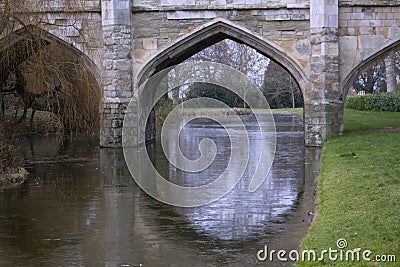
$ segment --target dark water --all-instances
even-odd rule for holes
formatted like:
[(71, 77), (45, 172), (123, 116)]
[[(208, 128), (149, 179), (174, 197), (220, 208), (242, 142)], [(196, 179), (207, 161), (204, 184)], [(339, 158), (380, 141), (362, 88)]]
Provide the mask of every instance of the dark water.
[[(317, 166), (318, 150), (304, 148), (304, 136), (301, 125), (294, 116), (277, 116), (277, 151), (270, 176), (255, 193), (247, 192), (248, 181), (243, 178), (234, 189), (223, 198), (209, 205), (196, 208), (177, 208), (159, 202), (146, 195), (132, 179), (124, 161), (122, 150), (99, 149), (97, 139), (85, 138), (69, 143), (62, 147), (50, 138), (45, 139), (38, 137), (23, 141), (30, 178), (21, 188), (0, 191), (0, 266), (69, 266), (73, 265), (90, 266), (253, 266), (259, 264), (269, 266), (285, 266), (280, 262), (261, 262), (257, 260), (256, 253), (266, 245), (272, 249), (296, 249), (312, 218), (307, 214), (312, 205), (312, 187)], [(197, 158), (199, 151), (193, 148), (204, 135), (212, 135), (218, 149), (217, 160), (208, 169), (197, 175), (180, 172), (166, 162), (159, 146), (150, 144), (147, 148), (159, 172), (182, 184), (200, 184), (215, 177), (226, 164), (223, 159), (229, 155), (229, 140), (217, 124), (196, 121), (183, 131), (181, 141), (183, 152), (187, 157)], [(257, 151), (257, 129), (250, 120), (247, 125), (252, 151)], [(253, 168), (250, 163), (248, 173)]]

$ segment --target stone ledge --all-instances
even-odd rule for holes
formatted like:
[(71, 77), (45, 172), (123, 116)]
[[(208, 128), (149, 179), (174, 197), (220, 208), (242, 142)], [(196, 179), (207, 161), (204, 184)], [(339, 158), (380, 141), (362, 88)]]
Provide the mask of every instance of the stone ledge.
[(308, 4), (304, 5), (300, 4), (298, 5), (294, 5), (287, 4), (289, 5), (270, 6), (266, 7), (265, 5), (233, 5), (227, 4), (229, 5), (217, 6), (198, 5), (186, 6), (175, 6), (161, 7), (163, 6), (155, 7), (142, 7), (134, 6), (131, 8), (133, 13), (146, 12), (157, 12), (180, 11), (194, 11), (227, 10), (279, 10), (283, 9), (294, 10), (298, 9), (302, 10), (307, 9), (307, 11), (310, 7)]
[(122, 98), (116, 97), (114, 98), (105, 98), (103, 99), (103, 103), (108, 105), (109, 104), (125, 104), (130, 102), (131, 100), (131, 98)]
[(379, 7), (396, 6), (400, 6), (400, 2), (397, 0), (380, 0), (376, 1), (366, 0), (360, 0), (356, 1), (352, 0), (339, 0), (339, 7), (349, 7), (366, 6)]
[[(69, 14), (88, 13), (101, 13), (101, 8), (99, 7), (84, 8), (68, 9), (63, 8), (59, 7), (61, 8), (46, 9), (40, 10), (42, 9), (32, 10), (28, 12), (31, 14), (49, 14), (60, 13)], [(0, 9), (1, 11), (1, 7)]]

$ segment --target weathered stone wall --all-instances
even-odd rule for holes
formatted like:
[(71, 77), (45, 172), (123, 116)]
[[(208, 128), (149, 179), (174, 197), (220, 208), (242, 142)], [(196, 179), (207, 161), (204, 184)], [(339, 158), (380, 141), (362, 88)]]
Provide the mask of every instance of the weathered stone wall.
[[(50, 0), (46, 1), (38, 0), (30, 0), (22, 5), (23, 9), (19, 19), (23, 24), (17, 25), (13, 25), (14, 30), (30, 24), (37, 26), (61, 39), (68, 45), (72, 45), (89, 57), (97, 68), (97, 74), (102, 70), (102, 50), (103, 44), (101, 32), (102, 26), (102, 21), (100, 5), (98, 0), (84, 0), (58, 1)], [(4, 2), (0, 0), (0, 11), (4, 6)]]
[(148, 11), (144, 12), (134, 11), (132, 16), (132, 24), (134, 29), (135, 35), (133, 50), (135, 72), (139, 71), (143, 63), (152, 56), (159, 53), (168, 46), (183, 36), (188, 35), (194, 30), (211, 21), (217, 18), (223, 18), (235, 24), (246, 28), (255, 34), (260, 36), (275, 43), (284, 49), (288, 55), (298, 60), (304, 69), (308, 68), (310, 50), (308, 38), (309, 38), (309, 9), (271, 9), (249, 10), (239, 10), (229, 9), (225, 10), (206, 11), (202, 10), (184, 11)]
[[(339, 34), (340, 56), (340, 70), (341, 86), (344, 87), (347, 80), (356, 66), (375, 55), (381, 57), (385, 55), (377, 53), (390, 43), (400, 39), (400, 1), (340, 1), (344, 5), (339, 7)], [(348, 6), (344, 3), (352, 2), (352, 6)], [(377, 6), (378, 3), (383, 4), (388, 6)]]
[(310, 1), (308, 0), (132, 0), (132, 6), (138, 8), (154, 9), (158, 9), (165, 7), (176, 7), (180, 10), (187, 8), (208, 9), (243, 8), (243, 7), (248, 8), (262, 7), (263, 8), (302, 8), (307, 7)]
[(386, 6), (397, 5), (399, 4), (398, 0), (339, 0), (339, 5), (342, 6)]
[(82, 14), (75, 14), (53, 13), (47, 15), (48, 24), (40, 27), (43, 29), (58, 37), (67, 43), (74, 46), (88, 56), (98, 68), (97, 73), (98, 75), (101, 71), (102, 67), (102, 53), (103, 41), (101, 33), (102, 23), (100, 12), (94, 12), (85, 14), (85, 19), (82, 19)]

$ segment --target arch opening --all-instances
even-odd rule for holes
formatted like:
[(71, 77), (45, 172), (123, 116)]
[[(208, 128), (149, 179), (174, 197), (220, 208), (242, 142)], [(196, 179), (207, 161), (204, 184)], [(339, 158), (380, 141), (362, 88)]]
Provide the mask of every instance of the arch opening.
[(138, 73), (136, 80), (139, 86), (154, 74), (166, 68), (180, 63), (197, 53), (225, 39), (229, 39), (240, 44), (244, 44), (254, 49), (260, 54), (269, 58), (288, 71), (294, 78), (304, 96), (307, 79), (299, 64), (280, 48), (271, 42), (264, 40), (248, 30), (223, 19), (219, 19), (206, 25), (198, 30), (191, 33), (187, 36), (182, 37), (170, 46), (164, 49), (145, 63)]
[[(243, 43), (238, 43), (229, 39), (225, 39), (196, 53), (183, 61), (185, 63), (190, 63), (200, 61), (219, 63), (227, 65), (243, 73), (258, 86), (262, 94), (267, 100), (270, 108), (296, 108), (304, 106), (303, 94), (295, 78), (285, 69), (280, 64), (261, 54), (258, 51)], [(248, 113), (248, 103), (230, 90), (214, 84), (196, 83), (175, 88), (171, 91), (157, 103), (146, 124), (146, 140), (150, 140), (155, 138), (155, 132), (159, 133), (161, 128), (168, 113), (181, 103), (194, 98), (204, 97), (216, 99), (233, 108), (240, 114), (244, 115)], [(181, 79), (188, 76), (186, 70), (181, 73), (174, 71), (172, 79)], [(263, 109), (266, 107), (252, 101), (253, 107)]]
[[(372, 86), (379, 86), (379, 79), (385, 79), (381, 82), (386, 83), (385, 72), (385, 59), (387, 59), (394, 53), (398, 53), (400, 50), (400, 39), (390, 43), (385, 46), (380, 48), (358, 64), (347, 76), (343, 83), (341, 99), (344, 103), (347, 96), (358, 80), (363, 78), (362, 75), (369, 76), (371, 77), (365, 77), (365, 79), (370, 79), (370, 81), (366, 81), (361, 83), (372, 83)], [(381, 91), (379, 87), (377, 91)], [(356, 90), (353, 92), (356, 93)], [(360, 85), (363, 86), (363, 84)]]
[[(285, 69), (279, 64), (245, 44), (236, 42), (229, 39), (225, 39), (204, 49), (188, 58), (183, 62), (208, 61), (227, 65), (243, 73), (251, 79), (261, 90), (268, 101), (271, 108), (288, 108), (303, 107), (303, 101), (302, 93), (294, 77)], [(225, 95), (230, 95), (227, 91), (217, 90), (218, 86), (213, 86), (209, 85), (207, 90), (203, 88), (201, 84), (195, 84), (186, 89), (187, 92), (180, 92), (172, 99), (181, 98), (205, 97), (218, 98), (225, 98), (225, 103), (231, 107), (246, 107), (244, 101), (232, 95), (229, 100)], [(179, 72), (174, 74), (179, 76)]]
[[(36, 111), (41, 111), (42, 115), (38, 118), (49, 122), (47, 130), (62, 133), (78, 133), (82, 132), (98, 134), (100, 125), (99, 112), (100, 101), (102, 96), (99, 71), (92, 61), (81, 51), (53, 35), (33, 25), (29, 25), (10, 34), (0, 41), (1, 74), (0, 80), (2, 116), (7, 115), (11, 125), (23, 123), (28, 112), (31, 109), (30, 127), (33, 121)], [(19, 110), (22, 106), (23, 113), (19, 115)]]

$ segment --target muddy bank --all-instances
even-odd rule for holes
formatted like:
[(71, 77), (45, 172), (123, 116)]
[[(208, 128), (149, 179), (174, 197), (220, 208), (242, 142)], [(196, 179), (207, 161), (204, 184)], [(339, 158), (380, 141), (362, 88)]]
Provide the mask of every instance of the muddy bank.
[(25, 169), (21, 167), (16, 167), (18, 168), (7, 169), (6, 171), (0, 172), (0, 190), (3, 189), (11, 188), (16, 187), (20, 185), (24, 182), (26, 181), (28, 175), (28, 171)]

